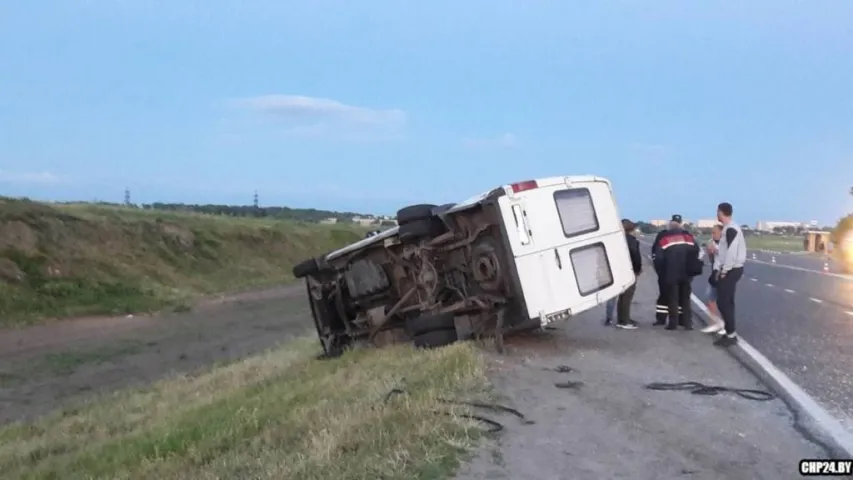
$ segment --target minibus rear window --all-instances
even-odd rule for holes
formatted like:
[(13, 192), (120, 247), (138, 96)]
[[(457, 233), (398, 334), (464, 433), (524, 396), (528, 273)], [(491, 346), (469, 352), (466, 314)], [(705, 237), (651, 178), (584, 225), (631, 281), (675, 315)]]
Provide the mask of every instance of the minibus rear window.
[(565, 236), (568, 238), (593, 232), (599, 230), (599, 224), (589, 189), (585, 188), (572, 188), (558, 191), (554, 193), (554, 198), (557, 209)]
[(595, 293), (611, 286), (614, 282), (612, 272), (607, 254), (606, 249), (603, 243), (600, 242), (576, 248), (570, 251), (570, 257), (580, 295), (585, 296)]

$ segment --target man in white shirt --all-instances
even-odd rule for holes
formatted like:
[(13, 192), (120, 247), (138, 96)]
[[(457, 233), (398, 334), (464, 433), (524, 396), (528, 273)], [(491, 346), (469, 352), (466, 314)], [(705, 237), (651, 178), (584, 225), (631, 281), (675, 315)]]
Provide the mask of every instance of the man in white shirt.
[(744, 235), (732, 218), (733, 208), (731, 204), (724, 202), (718, 205), (717, 218), (723, 225), (723, 230), (719, 247), (714, 263), (714, 268), (717, 272), (717, 305), (725, 325), (725, 335), (715, 342), (715, 345), (726, 347), (737, 344), (737, 338), (735, 316), (735, 300), (736, 286), (742, 275), (747, 253)]

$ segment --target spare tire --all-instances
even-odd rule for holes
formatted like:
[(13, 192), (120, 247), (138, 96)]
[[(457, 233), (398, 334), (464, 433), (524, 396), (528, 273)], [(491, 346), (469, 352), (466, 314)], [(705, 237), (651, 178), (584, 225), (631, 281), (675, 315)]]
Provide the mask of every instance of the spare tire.
[(438, 314), (426, 314), (418, 317), (407, 319), (405, 323), (406, 329), (409, 334), (414, 337), (424, 334), (428, 332), (438, 330), (455, 329), (455, 322), (453, 313), (442, 313)]
[(414, 345), (419, 348), (435, 348), (455, 343), (459, 338), (455, 329), (443, 329), (424, 333), (413, 338)]
[(437, 206), (430, 204), (418, 204), (405, 207), (399, 210), (396, 219), (399, 226), (421, 220), (425, 220), (433, 217), (433, 210)]
[(316, 258), (312, 258), (303, 261), (293, 267), (292, 273), (295, 278), (302, 278), (306, 276), (313, 275), (320, 272), (320, 268)]

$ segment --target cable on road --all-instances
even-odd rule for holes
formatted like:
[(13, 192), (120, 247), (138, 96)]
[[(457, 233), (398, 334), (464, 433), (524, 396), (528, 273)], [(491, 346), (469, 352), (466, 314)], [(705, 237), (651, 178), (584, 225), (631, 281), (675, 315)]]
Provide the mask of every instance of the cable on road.
[(690, 382), (668, 383), (655, 382), (646, 385), (645, 388), (652, 390), (663, 391), (690, 391), (691, 394), (697, 395), (714, 396), (723, 393), (732, 393), (745, 399), (755, 401), (768, 401), (777, 398), (771, 393), (763, 390), (734, 388), (718, 386), (710, 386), (697, 382)]
[[(521, 412), (515, 409), (501, 405), (496, 404), (454, 400), (444, 399), (438, 399), (440, 403), (466, 406), (483, 409), (500, 413), (509, 413), (521, 419), (523, 424), (533, 424), (535, 422), (526, 418)], [(444, 415), (451, 415), (480, 422), (488, 426), (487, 433), (496, 433), (506, 428), (501, 423), (483, 416), (472, 414), (455, 414), (445, 411), (434, 411), (434, 413)], [(408, 395), (406, 391), (395, 387), (384, 396), (383, 403), (388, 403), (393, 396), (397, 395)]]

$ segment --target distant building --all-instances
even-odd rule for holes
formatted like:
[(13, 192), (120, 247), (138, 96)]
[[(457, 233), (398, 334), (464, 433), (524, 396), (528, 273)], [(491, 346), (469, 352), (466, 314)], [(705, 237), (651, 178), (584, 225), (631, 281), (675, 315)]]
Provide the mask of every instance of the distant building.
[(371, 225), (378, 223), (376, 218), (372, 216), (367, 216), (363, 217), (359, 216), (353, 216), (351, 222), (366, 226)]
[(708, 229), (712, 228), (719, 223), (718, 220), (714, 219), (700, 219), (699, 221), (698, 219), (696, 226), (701, 229)]
[(766, 232), (772, 232), (776, 228), (784, 228), (788, 227), (795, 228), (807, 228), (808, 225), (802, 222), (782, 221), (760, 221), (756, 223), (756, 230)]
[(320, 221), (321, 224), (336, 224), (338, 221), (338, 219), (334, 217), (328, 217), (330, 218), (326, 218)]
[(662, 227), (667, 226), (669, 222), (666, 220), (661, 220), (657, 219), (656, 220), (652, 220), (648, 223), (656, 227)]

